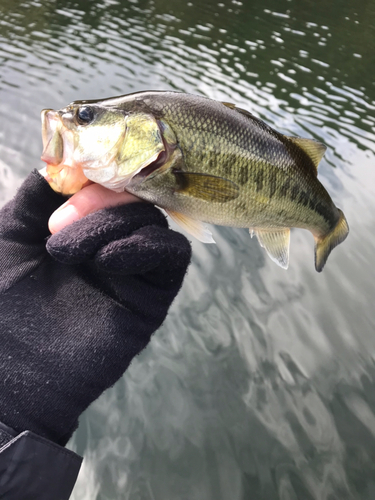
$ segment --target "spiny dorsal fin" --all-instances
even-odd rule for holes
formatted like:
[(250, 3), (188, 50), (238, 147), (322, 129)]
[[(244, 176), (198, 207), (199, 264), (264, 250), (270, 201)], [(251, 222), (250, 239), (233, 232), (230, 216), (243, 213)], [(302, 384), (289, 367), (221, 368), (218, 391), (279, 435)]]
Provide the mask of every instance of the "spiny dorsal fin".
[(255, 228), (249, 230), (251, 237), (254, 231), (260, 244), (266, 251), (271, 259), (281, 267), (287, 270), (289, 263), (289, 254), (290, 232), (290, 228), (265, 229)]
[(221, 103), (236, 112), (249, 119), (250, 119), (263, 129), (263, 130), (272, 134), (276, 133), (271, 127), (262, 120), (254, 115), (250, 112), (242, 108), (240, 108), (233, 104), (231, 103), (223, 102)]
[(176, 212), (168, 209), (164, 209), (167, 213), (180, 227), (203, 243), (215, 243), (211, 231), (201, 222), (179, 212)]
[(304, 138), (296, 137), (288, 137), (288, 139), (300, 148), (309, 156), (312, 161), (314, 165), (316, 170), (317, 175), (318, 166), (321, 160), (325, 153), (327, 146), (320, 142), (313, 139)]
[(232, 103), (226, 102), (222, 102), (222, 104), (226, 106), (231, 109), (237, 108), (236, 107), (236, 105)]
[(239, 187), (231, 181), (221, 177), (198, 173), (179, 171), (174, 171), (178, 185), (176, 192), (210, 202), (219, 202), (223, 203), (234, 199), (239, 196)]
[(227, 102), (222, 102), (222, 104), (229, 108), (234, 110), (241, 114), (242, 114), (250, 118), (257, 120), (260, 120), (253, 115), (253, 114), (248, 111), (238, 107), (235, 104)]
[[(327, 146), (320, 142), (313, 139), (306, 138), (294, 137), (286, 136), (288, 139), (300, 148), (309, 156), (313, 163), (315, 167), (315, 172), (317, 176), (318, 166), (321, 160), (325, 153)], [(241, 108), (237, 107), (234, 104), (226, 102), (222, 102), (222, 104), (235, 111), (249, 118), (258, 123), (263, 129), (272, 133), (276, 133), (273, 129), (260, 119), (255, 116), (250, 112)]]

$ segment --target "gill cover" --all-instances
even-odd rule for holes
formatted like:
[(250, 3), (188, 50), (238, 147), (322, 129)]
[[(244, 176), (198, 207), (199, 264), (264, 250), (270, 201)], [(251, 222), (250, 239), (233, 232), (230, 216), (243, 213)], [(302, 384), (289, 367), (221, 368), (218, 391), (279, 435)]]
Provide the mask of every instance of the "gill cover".
[(156, 120), (152, 115), (139, 113), (129, 115), (126, 120), (126, 131), (124, 140), (118, 154), (117, 160), (119, 167), (118, 172), (119, 176), (123, 176), (128, 178), (134, 175), (157, 159), (158, 155), (165, 150), (160, 129)]
[[(157, 159), (160, 152), (164, 151), (164, 146), (158, 124), (152, 115), (138, 113), (115, 119), (114, 115), (121, 112), (112, 111), (108, 112), (111, 116), (111, 122), (105, 122), (99, 127), (94, 124), (83, 129), (87, 131), (87, 141), (84, 132), (79, 135), (79, 141), (74, 154), (75, 163), (79, 164), (81, 158), (90, 156), (86, 153), (91, 149), (95, 158), (82, 163), (83, 172), (88, 179), (112, 190), (119, 192), (123, 191), (132, 177), (145, 167)], [(97, 154), (100, 148), (104, 154)]]

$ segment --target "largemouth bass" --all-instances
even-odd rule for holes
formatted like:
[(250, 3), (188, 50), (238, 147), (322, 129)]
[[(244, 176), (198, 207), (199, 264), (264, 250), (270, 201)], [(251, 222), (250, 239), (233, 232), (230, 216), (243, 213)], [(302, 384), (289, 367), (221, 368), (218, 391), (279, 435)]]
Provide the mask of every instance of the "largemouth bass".
[(231, 104), (177, 92), (148, 91), (103, 100), (77, 101), (58, 111), (42, 110), (43, 160), (47, 163), (48, 179), (55, 190), (68, 195), (78, 191), (88, 179), (116, 191), (127, 191), (162, 208), (183, 228), (203, 242), (214, 242), (211, 234), (201, 222), (249, 228), (251, 236), (255, 234), (273, 261), (286, 269), (289, 262), (290, 227), (309, 229), (315, 238), (315, 266), (318, 273), (322, 270), (332, 249), (344, 240), (349, 232), (344, 213), (336, 207), (328, 193), (317, 178), (318, 165), (327, 147), (314, 139), (284, 136), (250, 113)]

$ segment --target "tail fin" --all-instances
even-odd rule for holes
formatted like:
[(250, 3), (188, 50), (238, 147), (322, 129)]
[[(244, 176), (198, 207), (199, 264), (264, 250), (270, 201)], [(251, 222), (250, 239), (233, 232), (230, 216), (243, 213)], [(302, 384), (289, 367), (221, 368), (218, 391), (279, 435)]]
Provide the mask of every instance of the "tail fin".
[(348, 224), (342, 211), (339, 208), (340, 217), (335, 227), (331, 232), (324, 236), (315, 238), (315, 265), (316, 271), (321, 272), (332, 249), (345, 240), (348, 234), (349, 230)]

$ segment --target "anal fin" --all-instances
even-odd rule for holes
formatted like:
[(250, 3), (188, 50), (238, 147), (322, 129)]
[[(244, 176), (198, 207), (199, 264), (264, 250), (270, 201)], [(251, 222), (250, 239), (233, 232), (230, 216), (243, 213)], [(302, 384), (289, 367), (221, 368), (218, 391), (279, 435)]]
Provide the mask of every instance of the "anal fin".
[(179, 212), (176, 212), (165, 208), (166, 213), (182, 228), (187, 232), (203, 243), (216, 243), (214, 239), (210, 230), (200, 221), (194, 219)]
[(289, 254), (290, 232), (290, 228), (265, 229), (259, 228), (249, 229), (251, 235), (253, 230), (254, 231), (260, 244), (266, 251), (270, 258), (282, 268), (287, 269), (289, 264)]

